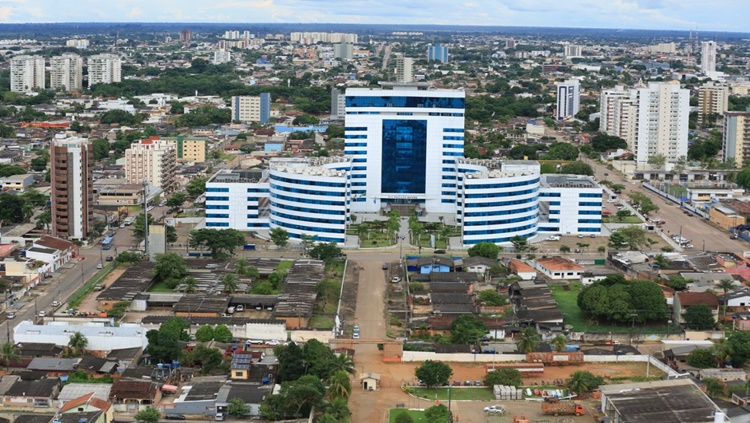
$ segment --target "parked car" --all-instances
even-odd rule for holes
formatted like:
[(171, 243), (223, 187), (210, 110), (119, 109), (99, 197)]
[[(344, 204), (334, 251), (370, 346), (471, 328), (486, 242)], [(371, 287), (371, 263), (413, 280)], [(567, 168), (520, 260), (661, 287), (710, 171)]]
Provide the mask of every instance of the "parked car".
[(391, 282), (393, 283), (397, 283), (401, 281), (401, 278), (398, 276), (394, 276), (393, 278), (392, 276)]
[(9, 312), (6, 317), (8, 318), (6, 319), (14, 319), (16, 317), (16, 313), (14, 312)]
[(276, 340), (268, 340), (264, 343), (267, 345), (272, 346), (277, 346), (281, 344), (280, 341)]
[(224, 413), (216, 413), (215, 417), (215, 421), (224, 421), (225, 418)]
[(52, 308), (53, 307), (59, 307), (61, 305), (59, 301), (56, 300), (51, 303)]
[(561, 240), (561, 237), (558, 235), (552, 235), (546, 238), (547, 241), (557, 241)]
[(354, 339), (360, 339), (360, 334), (358, 333), (354, 333), (352, 337)]
[(494, 406), (489, 406), (484, 408), (484, 412), (492, 414), (504, 414), (505, 412), (504, 408), (500, 405), (492, 405)]
[(103, 265), (102, 263), (98, 263), (96, 267), (98, 269), (103, 269)]
[(384, 270), (387, 270), (389, 267), (390, 266), (386, 263), (385, 262), (382, 266), (383, 271)]
[(166, 414), (165, 417), (165, 419), (172, 420), (186, 420), (186, 418), (184, 415), (180, 414)]
[(244, 306), (242, 305), (237, 305), (236, 307), (236, 311), (239, 312), (245, 311), (244, 310)]
[(45, 317), (46, 315), (46, 311), (42, 310), (43, 311), (39, 311), (38, 314), (39, 317)]

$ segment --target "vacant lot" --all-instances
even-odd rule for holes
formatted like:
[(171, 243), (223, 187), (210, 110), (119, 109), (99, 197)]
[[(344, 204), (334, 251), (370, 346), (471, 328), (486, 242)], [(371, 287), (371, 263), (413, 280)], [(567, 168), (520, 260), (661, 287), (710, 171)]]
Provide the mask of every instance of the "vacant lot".
[(440, 388), (436, 389), (420, 388), (408, 388), (412, 390), (412, 394), (420, 398), (433, 399), (437, 398), (442, 401), (455, 400), (487, 401), (495, 399), (491, 387), (453, 387), (451, 388)]

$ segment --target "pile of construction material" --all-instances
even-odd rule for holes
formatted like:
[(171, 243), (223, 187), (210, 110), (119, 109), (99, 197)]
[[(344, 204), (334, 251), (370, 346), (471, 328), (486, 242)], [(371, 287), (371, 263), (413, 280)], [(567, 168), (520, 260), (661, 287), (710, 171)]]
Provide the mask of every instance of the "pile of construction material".
[(494, 395), (497, 400), (523, 400), (523, 394), (522, 390), (513, 386), (499, 385), (493, 385), (493, 391)]

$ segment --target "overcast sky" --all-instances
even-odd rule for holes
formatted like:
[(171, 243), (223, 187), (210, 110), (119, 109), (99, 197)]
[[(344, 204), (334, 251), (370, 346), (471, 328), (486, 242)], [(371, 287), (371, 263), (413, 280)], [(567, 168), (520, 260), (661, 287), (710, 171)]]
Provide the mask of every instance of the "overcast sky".
[(616, 28), (639, 29), (689, 29), (745, 32), (750, 30), (747, 24), (750, 13), (750, 0), (0, 0), (0, 22), (17, 23), (56, 22), (177, 22), (320, 23), (405, 24), (438, 24)]

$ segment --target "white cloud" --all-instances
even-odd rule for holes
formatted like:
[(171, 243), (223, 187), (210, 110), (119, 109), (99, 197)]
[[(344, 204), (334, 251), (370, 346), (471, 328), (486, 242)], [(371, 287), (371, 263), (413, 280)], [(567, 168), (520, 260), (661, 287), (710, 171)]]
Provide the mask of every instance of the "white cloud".
[(143, 13), (142, 9), (138, 7), (134, 7), (128, 12), (127, 16), (132, 18), (134, 17), (138, 17), (143, 16), (144, 13)]

